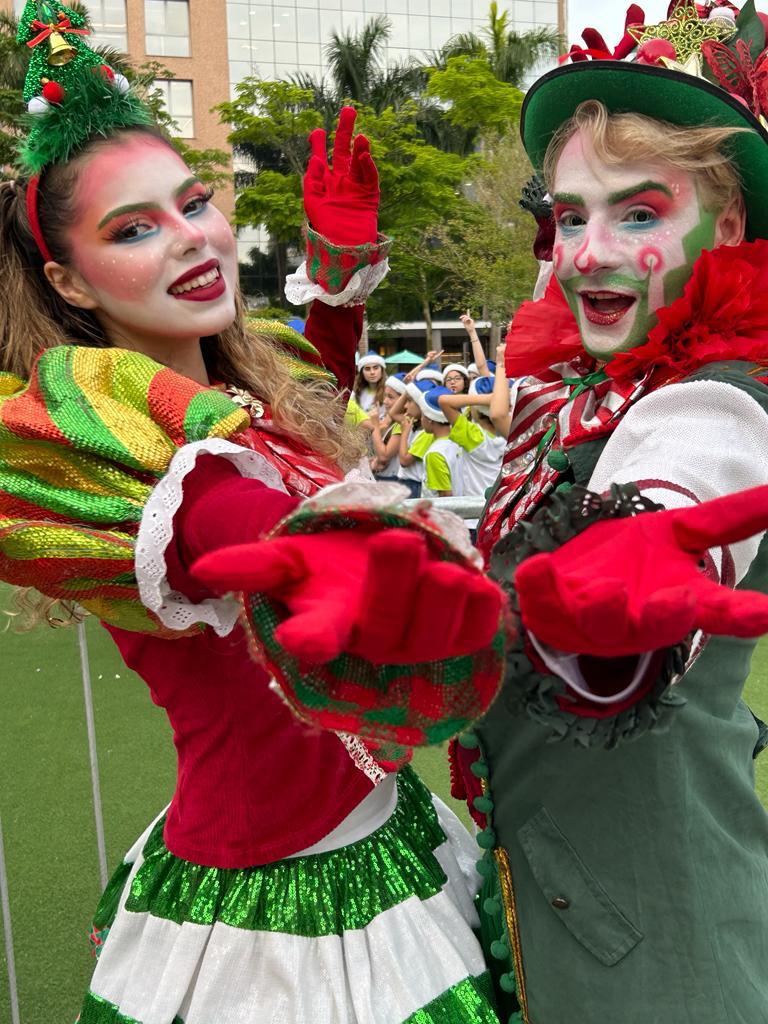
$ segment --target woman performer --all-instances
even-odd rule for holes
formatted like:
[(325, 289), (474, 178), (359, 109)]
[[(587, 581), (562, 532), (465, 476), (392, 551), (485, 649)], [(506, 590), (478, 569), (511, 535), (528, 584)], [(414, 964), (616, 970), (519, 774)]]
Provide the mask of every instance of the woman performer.
[[(498, 1023), (475, 933), (473, 843), (449, 812), (432, 801), (395, 747), (371, 749), (352, 737), (299, 723), (250, 653), (236, 598), (215, 596), (188, 573), (192, 562), (219, 547), (287, 531), (261, 565), (298, 571), (280, 598), (294, 613), (278, 638), (304, 665), (325, 662), (341, 696), (361, 677), (418, 686), (446, 674), (458, 682), (453, 733), (488, 705), (500, 681), (501, 591), (479, 573), (466, 542), (445, 540), (429, 515), (398, 510), (400, 491), (367, 481), (344, 484), (341, 468), (357, 458), (329, 389), (295, 384), (268, 339), (247, 334), (237, 290), (235, 240), (205, 187), (150, 125), (146, 109), (84, 43), (82, 18), (56, 3), (26, 4), (19, 37), (34, 47), (26, 94), (35, 119), (22, 153), (23, 174), (0, 188), (0, 244), (5, 280), (0, 307), (0, 579), (88, 609), (103, 621), (128, 664), (141, 675), (172, 723), (179, 764), (177, 789), (168, 811), (143, 835), (104, 893), (94, 939), (104, 946), (80, 1015), (81, 1024), (242, 1024), (245, 1020), (302, 1024)], [(331, 170), (322, 133), (314, 134), (305, 187), (309, 259), (291, 286), (313, 304), (307, 334), (342, 385), (350, 384), (365, 295), (381, 275), (386, 246), (377, 231), (378, 180), (365, 138), (352, 137), (354, 111), (341, 114)], [(47, 63), (54, 32), (72, 46), (69, 63)], [(412, 570), (393, 608), (390, 564)], [(389, 712), (370, 705), (372, 719)]]

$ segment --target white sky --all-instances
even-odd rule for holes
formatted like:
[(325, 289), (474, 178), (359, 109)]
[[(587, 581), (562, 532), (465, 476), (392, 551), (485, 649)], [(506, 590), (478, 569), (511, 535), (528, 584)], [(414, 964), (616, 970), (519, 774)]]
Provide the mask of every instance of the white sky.
[[(610, 49), (615, 47), (623, 34), (624, 23), (627, 9), (630, 5), (631, 0), (568, 0), (569, 32), (568, 44), (575, 42), (581, 44), (581, 31), (586, 27), (596, 28), (602, 33)], [(647, 23), (657, 23), (666, 17), (669, 0), (637, 0), (640, 7), (645, 11)]]

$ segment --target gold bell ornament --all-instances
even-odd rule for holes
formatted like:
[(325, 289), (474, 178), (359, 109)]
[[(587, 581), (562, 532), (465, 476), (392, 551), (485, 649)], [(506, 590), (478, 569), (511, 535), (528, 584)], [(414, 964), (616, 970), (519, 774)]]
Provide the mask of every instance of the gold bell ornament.
[(67, 64), (76, 56), (77, 52), (75, 48), (51, 25), (51, 32), (48, 38), (49, 47), (48, 64), (52, 66), (62, 66)]

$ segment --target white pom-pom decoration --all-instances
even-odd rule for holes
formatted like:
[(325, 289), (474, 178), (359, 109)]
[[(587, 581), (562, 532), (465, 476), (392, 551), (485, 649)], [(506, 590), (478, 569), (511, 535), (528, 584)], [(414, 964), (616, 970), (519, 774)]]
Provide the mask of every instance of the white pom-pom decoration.
[(50, 110), (50, 104), (43, 96), (35, 96), (28, 102), (27, 107), (29, 113), (41, 115)]
[(128, 80), (124, 75), (115, 72), (114, 79), (114, 84), (121, 94), (124, 94), (128, 92), (130, 88), (130, 84)]
[(719, 7), (711, 11), (708, 17), (708, 20), (729, 20), (735, 24), (736, 18), (736, 14), (731, 8), (725, 7)]

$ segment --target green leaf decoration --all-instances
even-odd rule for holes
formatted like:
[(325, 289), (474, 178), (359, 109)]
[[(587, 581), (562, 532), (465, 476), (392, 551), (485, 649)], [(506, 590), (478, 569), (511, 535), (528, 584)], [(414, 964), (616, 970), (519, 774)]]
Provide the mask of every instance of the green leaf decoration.
[(738, 15), (736, 21), (737, 33), (728, 40), (729, 48), (735, 50), (737, 40), (744, 40), (749, 45), (751, 56), (755, 61), (766, 48), (766, 35), (764, 26), (756, 11), (754, 0), (747, 0)]

